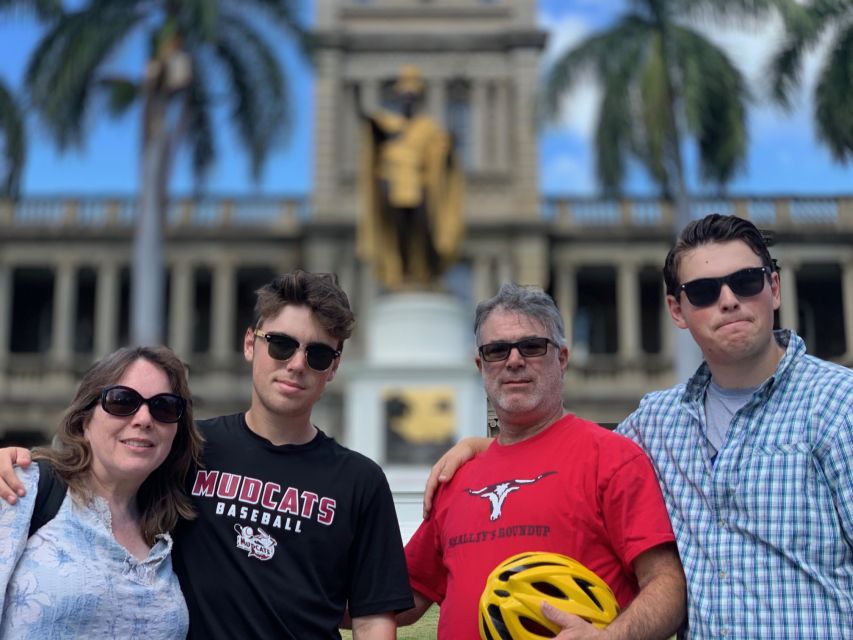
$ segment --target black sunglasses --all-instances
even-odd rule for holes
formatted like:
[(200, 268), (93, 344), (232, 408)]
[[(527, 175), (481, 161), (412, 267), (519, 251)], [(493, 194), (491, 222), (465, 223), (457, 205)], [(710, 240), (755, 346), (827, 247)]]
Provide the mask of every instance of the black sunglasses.
[(556, 348), (560, 345), (546, 337), (534, 337), (525, 339), (515, 342), (505, 342), (501, 341), (489, 343), (480, 346), (478, 350), (483, 360), (489, 362), (493, 362), (502, 361), (508, 359), (513, 348), (517, 348), (521, 356), (528, 358), (531, 357), (540, 357), (546, 354), (549, 344), (553, 344)]
[[(289, 335), (280, 333), (268, 333), (255, 329), (254, 335), (267, 340), (269, 356), (274, 359), (284, 361), (289, 360), (300, 347), (299, 341)], [(341, 355), (341, 351), (323, 343), (309, 343), (305, 348), (306, 361), (310, 368), (318, 372), (324, 372), (332, 365), (335, 359)]]
[(147, 404), (152, 418), (162, 423), (177, 423), (183, 415), (186, 407), (186, 400), (181, 396), (170, 393), (161, 393), (145, 399), (134, 389), (121, 385), (113, 385), (103, 389), (100, 395), (100, 404), (104, 411), (114, 416), (125, 417), (135, 414), (143, 403)]
[(764, 289), (765, 275), (769, 276), (771, 272), (768, 267), (754, 267), (739, 270), (726, 276), (715, 278), (700, 278), (680, 285), (679, 291), (683, 290), (691, 304), (696, 307), (707, 307), (718, 301), (723, 283), (727, 285), (736, 296), (743, 297), (750, 297), (758, 294)]

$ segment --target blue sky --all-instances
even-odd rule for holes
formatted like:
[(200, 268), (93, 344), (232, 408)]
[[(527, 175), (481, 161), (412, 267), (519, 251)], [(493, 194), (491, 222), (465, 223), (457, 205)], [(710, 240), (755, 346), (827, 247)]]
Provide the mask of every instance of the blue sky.
[[(757, 24), (743, 26), (742, 30), (716, 27), (708, 31), (712, 40), (724, 46), (751, 84), (757, 98), (749, 113), (750, 149), (745, 171), (728, 186), (731, 194), (820, 194), (849, 193), (853, 184), (853, 166), (838, 165), (814, 137), (808, 91), (823, 57), (819, 50), (808, 58), (804, 89), (791, 114), (767, 104), (760, 83), (763, 65), (780, 32), (780, 25), (771, 19)], [(32, 117), (29, 122), (30, 149), (23, 184), (23, 195), (104, 193), (130, 194), (138, 189), (138, 112), (117, 121), (105, 118), (91, 119), (86, 147), (59, 155)], [(294, 128), (288, 144), (274, 151), (258, 184), (251, 181), (247, 161), (231, 136), (223, 117), (217, 164), (210, 173), (205, 188), (211, 193), (280, 195), (309, 193), (312, 185), (312, 73), (309, 65), (287, 48), (281, 54), (293, 86)], [(562, 118), (540, 134), (540, 180), (543, 194), (595, 195), (594, 158), (590, 143), (594, 126), (597, 89), (592, 84), (581, 86), (565, 100)], [(543, 60), (547, 64), (556, 54), (613, 21), (625, 7), (625, 0), (540, 0), (540, 26), (550, 34)], [(25, 62), (40, 33), (37, 26), (25, 16), (17, 15), (0, 20), (0, 77), (14, 87), (19, 86)], [(175, 193), (187, 193), (194, 187), (186, 162), (178, 159), (173, 185)], [(132, 43), (115, 62), (118, 68), (141, 69), (141, 47)], [(625, 189), (632, 194), (650, 193), (651, 188), (640, 171), (633, 171)]]

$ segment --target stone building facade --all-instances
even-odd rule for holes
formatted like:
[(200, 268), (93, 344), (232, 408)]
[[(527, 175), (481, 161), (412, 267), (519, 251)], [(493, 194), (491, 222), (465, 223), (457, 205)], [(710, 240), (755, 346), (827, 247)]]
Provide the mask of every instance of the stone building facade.
[[(239, 346), (250, 317), (254, 290), (274, 274), (296, 268), (337, 272), (358, 316), (364, 317), (383, 292), (355, 254), (357, 121), (355, 95), (368, 109), (382, 104), (401, 64), (418, 64), (426, 80), (426, 109), (454, 133), (467, 174), (466, 235), (460, 262), (447, 276), (444, 285), (470, 309), (506, 280), (541, 285), (552, 294), (567, 321), (573, 352), (565, 382), (566, 401), (571, 410), (601, 422), (616, 422), (631, 410), (645, 391), (673, 384), (673, 339), (659, 270), (671, 241), (672, 211), (668, 203), (650, 199), (601, 200), (541, 197), (538, 188), (534, 95), (544, 35), (536, 27), (535, 0), (317, 0), (316, 29), (320, 48), (316, 58), (314, 192), (304, 199), (176, 199), (168, 205), (165, 256), (168, 277), (165, 326), (168, 344), (188, 363), (198, 417), (245, 409), (251, 383)], [(132, 198), (32, 198), (0, 203), (0, 441), (35, 442), (48, 437), (71, 397), (80, 373), (94, 360), (128, 340), (131, 237), (136, 205)], [(773, 234), (783, 290), (779, 324), (799, 330), (814, 354), (851, 366), (853, 362), (853, 195), (811, 198), (780, 196), (693, 200), (695, 216), (714, 211), (748, 216)], [(362, 324), (345, 350), (340, 373), (314, 418), (331, 433), (341, 436), (345, 385), (364, 353), (365, 328)]]

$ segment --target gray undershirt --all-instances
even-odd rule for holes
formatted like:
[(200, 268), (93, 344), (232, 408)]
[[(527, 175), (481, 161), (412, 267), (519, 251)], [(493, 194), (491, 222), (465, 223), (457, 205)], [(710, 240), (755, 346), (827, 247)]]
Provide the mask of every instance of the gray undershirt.
[(724, 443), (732, 420), (737, 411), (746, 405), (760, 385), (743, 389), (725, 389), (717, 385), (711, 380), (707, 388), (705, 402), (706, 428), (706, 436), (709, 442), (711, 456), (714, 457)]

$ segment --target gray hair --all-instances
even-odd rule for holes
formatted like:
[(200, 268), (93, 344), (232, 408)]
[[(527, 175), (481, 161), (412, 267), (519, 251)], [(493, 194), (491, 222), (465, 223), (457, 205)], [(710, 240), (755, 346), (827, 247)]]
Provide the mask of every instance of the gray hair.
[(551, 297), (539, 287), (521, 285), (511, 282), (503, 284), (496, 295), (479, 303), (475, 312), (474, 331), (478, 346), (480, 342), (480, 331), (483, 324), (491, 313), (497, 309), (521, 314), (537, 320), (543, 324), (552, 340), (561, 346), (566, 345), (564, 323), (559, 311)]

